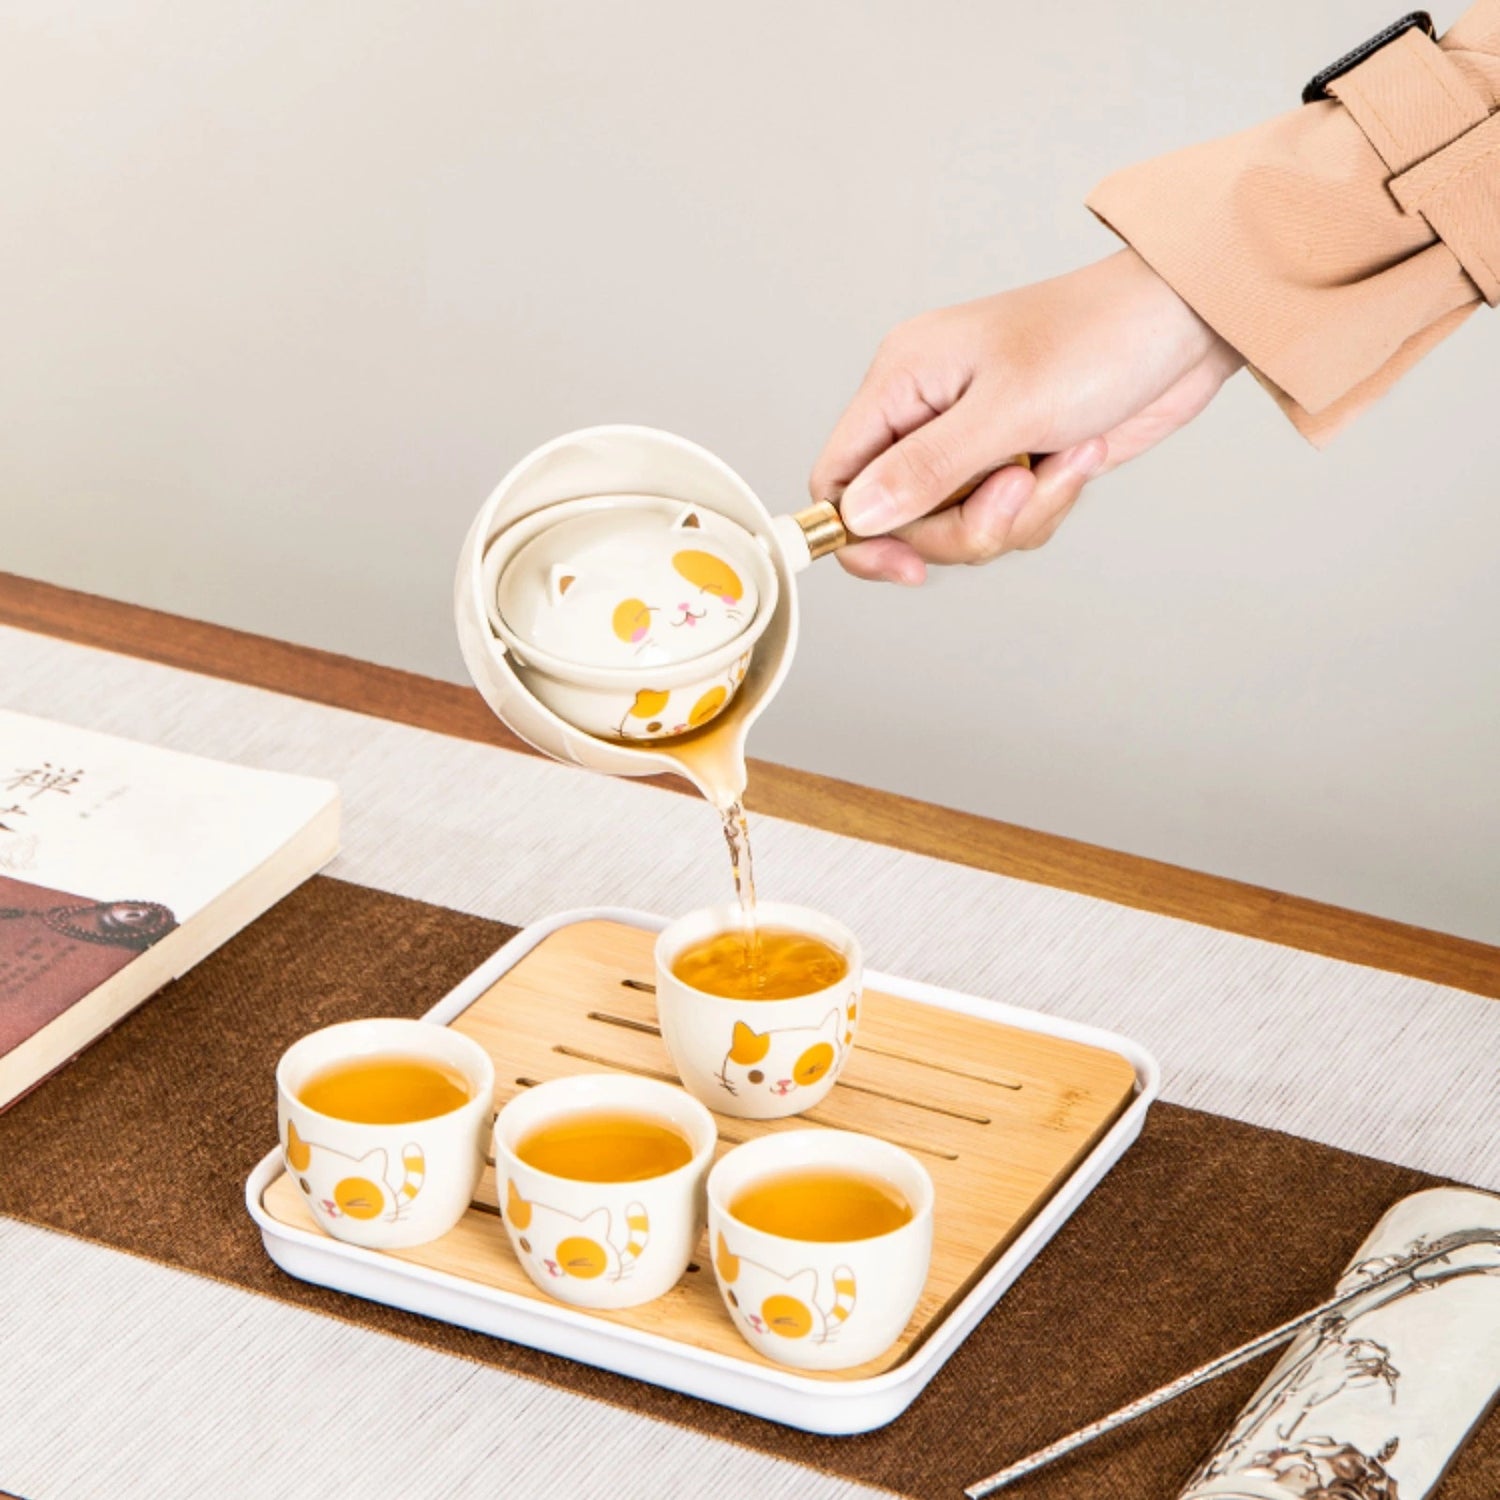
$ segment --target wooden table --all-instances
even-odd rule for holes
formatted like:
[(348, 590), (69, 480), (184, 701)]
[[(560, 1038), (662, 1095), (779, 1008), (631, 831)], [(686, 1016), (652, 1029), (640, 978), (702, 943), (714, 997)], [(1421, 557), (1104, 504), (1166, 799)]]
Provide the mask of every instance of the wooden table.
[[(1383, 919), (760, 760), (752, 760), (748, 805), (758, 812), (1297, 948), (1500, 998), (1500, 947)], [(473, 688), (0, 573), (0, 623), (452, 735), (535, 754), (496, 719)], [(657, 779), (663, 787), (692, 795), (686, 783), (671, 777)]]

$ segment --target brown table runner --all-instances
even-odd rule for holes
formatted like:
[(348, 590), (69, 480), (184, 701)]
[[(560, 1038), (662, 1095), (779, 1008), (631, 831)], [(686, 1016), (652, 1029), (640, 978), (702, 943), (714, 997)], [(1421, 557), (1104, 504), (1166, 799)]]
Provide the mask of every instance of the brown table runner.
[[(0, 1212), (209, 1276), (813, 1466), (925, 1500), (960, 1495), (962, 1485), (1320, 1300), (1389, 1203), (1437, 1178), (1182, 1107), (1155, 1105), (1139, 1140), (902, 1418), (884, 1430), (856, 1438), (819, 1438), (558, 1358), (296, 1281), (271, 1264), (243, 1207), (243, 1181), (275, 1139), (274, 1062), (291, 1040), (321, 1025), (365, 1015), (421, 1014), (511, 935), (514, 928), (320, 877), (308, 884), (0, 1118)], [(1170, 1500), (1266, 1372), (1264, 1361), (1189, 1396), (1012, 1489), (1018, 1500)], [(1500, 1416), (1490, 1416), (1441, 1486), (1441, 1500), (1492, 1500), (1500, 1491)]]

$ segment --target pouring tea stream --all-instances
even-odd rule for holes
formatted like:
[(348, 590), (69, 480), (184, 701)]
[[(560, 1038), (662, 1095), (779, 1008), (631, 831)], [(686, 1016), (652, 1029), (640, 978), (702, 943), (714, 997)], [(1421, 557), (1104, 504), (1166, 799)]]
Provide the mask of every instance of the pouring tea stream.
[(747, 733), (785, 679), (799, 634), (795, 574), (850, 540), (835, 505), (826, 501), (775, 518), (740, 476), (709, 452), (679, 436), (640, 426), (612, 425), (566, 433), (523, 458), (501, 481), (475, 519), (461, 553), (454, 594), (458, 636), (466, 666), (490, 708), (524, 740), (557, 760), (616, 775), (680, 774), (696, 786), (721, 816), (745, 932), (747, 974), (760, 966), (749, 828), (744, 803)]

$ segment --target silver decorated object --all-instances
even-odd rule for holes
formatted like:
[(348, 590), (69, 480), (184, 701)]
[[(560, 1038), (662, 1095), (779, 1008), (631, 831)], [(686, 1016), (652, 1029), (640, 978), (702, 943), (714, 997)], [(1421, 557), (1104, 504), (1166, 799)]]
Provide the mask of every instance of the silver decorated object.
[(1328, 1301), (970, 1487), (965, 1493), (975, 1500), (1292, 1339), (1291, 1346), (1179, 1500), (1420, 1500), (1432, 1490), (1500, 1387), (1500, 1197), (1466, 1189), (1438, 1188), (1402, 1199), (1381, 1219)]

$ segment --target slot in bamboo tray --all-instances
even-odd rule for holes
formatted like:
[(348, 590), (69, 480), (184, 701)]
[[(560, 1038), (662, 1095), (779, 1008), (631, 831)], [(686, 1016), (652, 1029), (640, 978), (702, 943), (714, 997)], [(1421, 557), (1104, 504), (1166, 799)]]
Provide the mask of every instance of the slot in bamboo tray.
[[(904, 1362), (959, 1303), (1086, 1157), (1130, 1103), (1138, 1085), (1137, 1068), (1118, 1051), (884, 993), (866, 986), (856, 1047), (839, 1083), (818, 1108), (790, 1120), (761, 1123), (716, 1115), (723, 1150), (768, 1131), (828, 1126), (874, 1134), (912, 1151), (928, 1169), (936, 1186), (934, 1254), (925, 1290), (903, 1335), (885, 1355), (853, 1369), (805, 1377), (831, 1382), (864, 1381)], [(576, 921), (552, 931), (448, 1023), (483, 1044), (496, 1061), (496, 1107), (536, 1082), (568, 1074), (618, 1070), (678, 1082), (654, 1021), (653, 932), (622, 921)], [(492, 1164), (465, 1219), (441, 1240), (406, 1251), (359, 1252), (405, 1262), (558, 1308), (534, 1288), (513, 1255), (500, 1219)], [(690, 1270), (667, 1296), (638, 1308), (579, 1315), (628, 1327), (784, 1375), (741, 1340), (720, 1302), (704, 1240)], [(271, 1220), (322, 1237), (296, 1187), (281, 1173), (265, 1189), (260, 1203)]]

